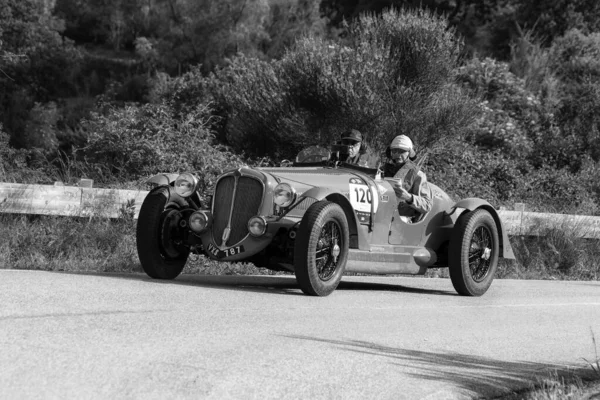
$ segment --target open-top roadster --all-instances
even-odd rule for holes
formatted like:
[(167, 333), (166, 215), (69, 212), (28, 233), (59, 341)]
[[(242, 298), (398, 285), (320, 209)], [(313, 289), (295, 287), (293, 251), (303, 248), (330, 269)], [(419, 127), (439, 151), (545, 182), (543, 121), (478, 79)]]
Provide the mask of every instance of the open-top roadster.
[(198, 191), (198, 179), (190, 173), (157, 175), (148, 181), (157, 185), (145, 198), (140, 211), (137, 227), (137, 248), (143, 270), (152, 278), (173, 279), (181, 273), (191, 251), (217, 260), (231, 262), (251, 262), (260, 267), (294, 272), (300, 287), (305, 294), (324, 296), (335, 290), (345, 272), (422, 275), (430, 268), (447, 267), (454, 287), (460, 295), (479, 296), (486, 292), (494, 279), (499, 257), (513, 259), (514, 255), (503, 224), (493, 206), (480, 198), (468, 198), (455, 202), (435, 184), (429, 183), (434, 198), (431, 211), (407, 223), (398, 216), (398, 201), (388, 178), (382, 176), (379, 169), (364, 168), (337, 161), (329, 150), (315, 147), (302, 151), (290, 166), (263, 168), (244, 167), (224, 172), (217, 180), (211, 202), (205, 208)]

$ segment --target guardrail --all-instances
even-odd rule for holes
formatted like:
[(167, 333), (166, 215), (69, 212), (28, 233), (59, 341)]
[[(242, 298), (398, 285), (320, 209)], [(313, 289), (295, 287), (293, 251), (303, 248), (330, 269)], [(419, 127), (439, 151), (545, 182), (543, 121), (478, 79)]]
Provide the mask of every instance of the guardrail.
[[(125, 213), (130, 214), (137, 218), (142, 202), (149, 191), (133, 190), (103, 189), (87, 187), (15, 184), (11, 183), (0, 183), (0, 213), (12, 213), (46, 215), (88, 217), (98, 215), (111, 218), (117, 218)], [(499, 210), (499, 214), (506, 228), (509, 235), (521, 235), (544, 236), (547, 229), (564, 229), (576, 237), (600, 239), (600, 217), (518, 211)]]
[(149, 191), (106, 189), (71, 186), (34, 185), (10, 183), (0, 183), (0, 213), (10, 213), (85, 217), (97, 215), (112, 218), (120, 217), (123, 211), (132, 212), (137, 219), (142, 202)]

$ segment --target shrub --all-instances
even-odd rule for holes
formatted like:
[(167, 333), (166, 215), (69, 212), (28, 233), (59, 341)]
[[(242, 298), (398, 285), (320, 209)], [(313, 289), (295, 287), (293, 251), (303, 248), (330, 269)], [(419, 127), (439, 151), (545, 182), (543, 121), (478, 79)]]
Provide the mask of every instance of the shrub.
[(32, 109), (29, 113), (29, 117), (26, 122), (24, 134), (22, 139), (26, 148), (35, 148), (47, 153), (56, 151), (58, 147), (57, 130), (57, 123), (60, 117), (59, 112), (54, 101), (46, 104), (35, 103)]
[(600, 186), (600, 174), (596, 163), (586, 158), (578, 172), (573, 172), (566, 168), (557, 169), (551, 166), (544, 166), (524, 174), (520, 180), (519, 189), (516, 194), (516, 198), (523, 202), (527, 203), (530, 210), (539, 212), (596, 215), (600, 212), (600, 199), (598, 195)]
[[(474, 95), (480, 95), (483, 101), (479, 104), (482, 111), (481, 116), (468, 132), (467, 136), (477, 144), (488, 148), (501, 150), (520, 158), (532, 156), (532, 150), (540, 143), (549, 141), (547, 132), (551, 131), (554, 121), (552, 112), (544, 105), (539, 96), (526, 89), (526, 82), (509, 71), (509, 64), (487, 58), (482, 60), (474, 59), (460, 68), (459, 79)], [(534, 154), (539, 155), (539, 148)]]
[(550, 50), (554, 70), (561, 81), (560, 89), (561, 101), (557, 113), (558, 122), (564, 136), (576, 139), (574, 145), (575, 154), (590, 155), (595, 161), (600, 161), (600, 117), (598, 112), (600, 105), (600, 33), (594, 33), (586, 35), (577, 30), (571, 30), (562, 37), (555, 40)]
[(0, 268), (71, 271), (131, 272), (139, 266), (135, 244), (135, 223), (131, 220), (114, 220), (96, 218), (92, 220), (85, 218), (34, 216), (18, 216), (0, 213)]
[(27, 164), (32, 152), (28, 150), (13, 148), (10, 144), (10, 138), (8, 133), (4, 132), (0, 123), (0, 182), (16, 182), (20, 183), (24, 182), (37, 183), (47, 181), (45, 175), (42, 171), (32, 168)]
[(397, 133), (408, 133), (420, 146), (427, 146), (445, 136), (454, 134), (472, 120), (474, 113), (473, 104), (454, 83), (453, 67), (457, 64), (459, 45), (443, 19), (425, 11), (397, 11), (391, 10), (378, 17), (366, 15), (348, 28), (348, 38), (344, 43), (328, 41), (310, 37), (303, 38), (287, 51), (282, 60), (268, 63), (242, 57), (214, 75), (210, 86), (217, 107), (225, 117), (224, 131), (227, 138), (236, 148), (251, 150), (254, 154), (290, 157), (305, 143), (331, 143), (344, 130), (351, 127), (364, 131), (371, 148), (382, 150)]
[(481, 149), (474, 145), (457, 138), (454, 138), (443, 142), (431, 150), (424, 161), (424, 170), (427, 174), (428, 180), (435, 184), (440, 184), (442, 188), (456, 200), (463, 198), (476, 197), (485, 199), (496, 207), (503, 206), (512, 206), (522, 179), (522, 173), (519, 169), (519, 165), (513, 162), (500, 152), (494, 152)]
[(532, 30), (525, 32), (517, 39), (512, 43), (511, 48), (510, 71), (523, 80), (526, 89), (539, 96), (545, 106), (553, 107), (557, 105), (559, 100), (558, 93), (558, 88), (559, 80), (552, 68), (553, 63), (552, 58), (548, 49), (542, 46), (539, 40)]
[(89, 135), (84, 154), (92, 169), (96, 169), (95, 176), (89, 176), (101, 181), (114, 180), (134, 180), (162, 172), (190, 171), (199, 174), (202, 178), (202, 189), (211, 186), (217, 177), (225, 168), (240, 164), (241, 159), (233, 154), (224, 146), (216, 144), (208, 127), (211, 118), (206, 107), (198, 106), (195, 111), (174, 119), (171, 109), (165, 105), (148, 104), (141, 106), (127, 106), (122, 109), (110, 108), (106, 115), (95, 113), (83, 123)]
[(549, 227), (538, 230), (539, 236), (519, 236), (511, 237), (511, 243), (517, 262), (509, 266), (504, 264), (498, 272), (498, 278), (538, 279), (597, 280), (600, 276), (600, 265), (597, 260), (600, 255), (598, 251), (597, 240), (580, 238), (576, 228), (555, 226), (557, 227)]
[(239, 151), (246, 151), (251, 154), (280, 156), (282, 152), (288, 157), (296, 146), (301, 146), (306, 132), (303, 128), (303, 123), (290, 101), (288, 88), (276, 63), (263, 62), (257, 59), (240, 56), (233, 60), (230, 66), (216, 73), (208, 83), (209, 89), (214, 97), (217, 110), (225, 116), (223, 137)]

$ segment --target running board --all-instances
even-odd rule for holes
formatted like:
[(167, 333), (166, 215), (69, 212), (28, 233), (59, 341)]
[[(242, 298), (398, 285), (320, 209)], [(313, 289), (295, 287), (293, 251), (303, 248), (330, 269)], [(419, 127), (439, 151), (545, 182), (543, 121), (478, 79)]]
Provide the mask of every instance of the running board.
[(423, 275), (427, 271), (428, 267), (434, 264), (437, 259), (436, 253), (432, 250), (420, 247), (416, 248), (405, 248), (413, 253), (405, 252), (394, 252), (368, 251), (353, 249), (349, 250), (346, 266), (346, 272), (374, 274), (400, 274)]

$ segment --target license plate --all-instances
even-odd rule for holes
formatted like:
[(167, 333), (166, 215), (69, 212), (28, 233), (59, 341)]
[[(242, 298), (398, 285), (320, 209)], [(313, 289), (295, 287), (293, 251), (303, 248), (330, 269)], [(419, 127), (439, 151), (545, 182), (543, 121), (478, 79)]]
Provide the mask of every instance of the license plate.
[(219, 249), (211, 243), (210, 242), (207, 249), (209, 253), (211, 253), (214, 257), (218, 258), (222, 258), (231, 256), (239, 254), (244, 252), (244, 247), (242, 246), (237, 246), (221, 250), (222, 249)]

